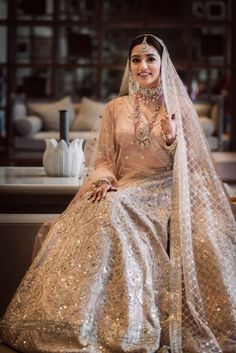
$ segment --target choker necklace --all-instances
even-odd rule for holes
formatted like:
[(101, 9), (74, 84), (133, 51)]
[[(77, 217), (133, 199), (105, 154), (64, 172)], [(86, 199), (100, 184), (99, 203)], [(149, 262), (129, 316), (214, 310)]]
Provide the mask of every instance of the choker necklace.
[(142, 149), (143, 149), (150, 146), (151, 140), (151, 132), (156, 122), (157, 118), (158, 111), (160, 107), (159, 103), (157, 102), (161, 103), (162, 98), (162, 94), (158, 96), (158, 94), (155, 100), (155, 104), (156, 103), (153, 115), (150, 121), (146, 123), (140, 119), (140, 110), (139, 103), (140, 101), (139, 92), (138, 92), (135, 97), (134, 108), (134, 124), (135, 130), (136, 144)]
[(155, 103), (163, 94), (162, 86), (160, 84), (158, 87), (152, 88), (142, 88), (140, 87), (137, 93), (138, 100), (143, 102), (144, 104)]

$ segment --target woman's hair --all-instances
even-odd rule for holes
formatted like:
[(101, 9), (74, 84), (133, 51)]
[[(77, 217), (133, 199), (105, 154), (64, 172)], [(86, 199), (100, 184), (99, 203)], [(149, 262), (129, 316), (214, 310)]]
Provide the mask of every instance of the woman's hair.
[(133, 48), (137, 45), (141, 44), (143, 41), (146, 36), (146, 39), (147, 43), (155, 48), (160, 56), (161, 58), (162, 56), (163, 48), (161, 44), (159, 42), (156, 37), (150, 34), (142, 34), (144, 35), (140, 35), (134, 38), (130, 45), (129, 52), (129, 60), (131, 57), (131, 53)]

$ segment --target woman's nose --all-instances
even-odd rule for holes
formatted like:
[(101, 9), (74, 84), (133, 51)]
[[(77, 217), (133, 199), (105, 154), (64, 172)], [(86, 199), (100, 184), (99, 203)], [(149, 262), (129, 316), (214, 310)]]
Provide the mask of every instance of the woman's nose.
[(140, 67), (143, 69), (147, 68), (147, 66), (148, 66), (146, 61), (144, 60), (143, 59), (140, 63)]

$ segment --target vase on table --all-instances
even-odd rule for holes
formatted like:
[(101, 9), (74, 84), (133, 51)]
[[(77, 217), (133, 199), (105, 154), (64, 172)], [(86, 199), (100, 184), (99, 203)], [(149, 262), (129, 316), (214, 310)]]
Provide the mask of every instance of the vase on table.
[(69, 142), (69, 131), (67, 115), (65, 110), (60, 110), (60, 138), (58, 142), (56, 139), (46, 139), (46, 147), (45, 151), (43, 155), (43, 164), (45, 172), (48, 176), (69, 177), (79, 177), (83, 172), (85, 164), (85, 158), (83, 150), (83, 139), (76, 138), (71, 142)]

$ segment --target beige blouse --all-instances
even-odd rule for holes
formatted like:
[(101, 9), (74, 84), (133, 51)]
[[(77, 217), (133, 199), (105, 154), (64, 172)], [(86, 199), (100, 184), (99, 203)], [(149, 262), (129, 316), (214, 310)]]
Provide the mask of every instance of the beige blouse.
[[(95, 175), (100, 173), (102, 168), (104, 172), (106, 168), (115, 176), (117, 180), (124, 178), (143, 176), (153, 174), (165, 170), (170, 170), (172, 167), (174, 150), (166, 146), (163, 136), (160, 121), (165, 111), (164, 105), (160, 108), (156, 122), (151, 132), (151, 142), (148, 147), (142, 148), (136, 143), (135, 127), (134, 122), (134, 95), (130, 96), (125, 96), (112, 100), (107, 106), (103, 118), (98, 150), (98, 156), (96, 162), (96, 166)], [(140, 103), (140, 119), (146, 123), (151, 120), (153, 113), (148, 110), (146, 106)]]
[[(156, 121), (151, 132), (151, 142), (148, 147), (142, 148), (136, 143), (135, 127), (134, 122), (134, 95), (129, 96), (123, 96), (115, 99), (108, 103), (102, 118), (102, 123), (98, 146), (97, 156), (95, 164), (95, 169), (85, 185), (82, 189), (81, 193), (86, 192), (93, 182), (97, 180), (107, 178), (111, 181), (113, 185), (120, 185), (127, 182), (132, 179), (141, 178), (172, 169), (173, 161), (173, 156), (175, 152), (175, 148), (167, 146), (164, 141), (160, 122), (161, 118), (166, 111), (164, 104), (160, 107)], [(140, 119), (147, 123), (152, 119), (153, 114), (141, 101), (140, 106)]]

